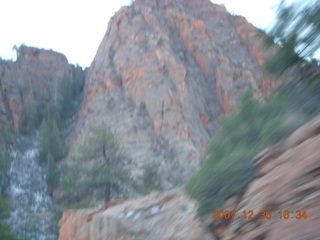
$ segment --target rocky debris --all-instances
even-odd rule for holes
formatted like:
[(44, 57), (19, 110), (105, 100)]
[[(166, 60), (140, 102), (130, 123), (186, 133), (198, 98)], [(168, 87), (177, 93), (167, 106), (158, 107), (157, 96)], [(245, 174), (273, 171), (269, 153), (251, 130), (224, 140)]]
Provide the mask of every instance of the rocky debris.
[(62, 218), (59, 223), (60, 233), (59, 240), (70, 240), (68, 239), (79, 240), (89, 239), (96, 240), (101, 239), (116, 240), (121, 239), (125, 240), (142, 239), (158, 240), (181, 239), (196, 240), (200, 239), (204, 240), (215, 239), (201, 224), (196, 216), (196, 204), (180, 190), (172, 190), (161, 194), (154, 194), (125, 201), (116, 202), (101, 209), (71, 210), (64, 213)]
[[(230, 15), (223, 6), (213, 4), (208, 0), (181, 0), (177, 1), (161, 0), (156, 1), (146, 0), (135, 0), (131, 6), (121, 8), (112, 19), (86, 77), (85, 98), (74, 133), (71, 137), (74, 141), (70, 156), (77, 155), (77, 146), (82, 145), (92, 126), (108, 126), (119, 136), (132, 159), (133, 176), (138, 175), (143, 165), (152, 162), (158, 165), (165, 189), (170, 189), (176, 185), (183, 184), (198, 165), (206, 144), (216, 131), (218, 119), (222, 115), (232, 110), (237, 104), (238, 97), (245, 89), (252, 88), (258, 98), (264, 96), (273, 85), (267, 76), (263, 75), (260, 67), (266, 57), (271, 53), (262, 48), (261, 37), (253, 26), (241, 17)], [(146, 109), (147, 115), (139, 115), (141, 105)]]
[(10, 218), (6, 222), (11, 228), (15, 234), (19, 239), (28, 239), (51, 240), (57, 239), (57, 235), (55, 225), (53, 218), (54, 214), (54, 205), (48, 191), (46, 170), (38, 164), (38, 146), (37, 142), (30, 138), (25, 138), (21, 137), (16, 139), (17, 145), (10, 148), (10, 157), (12, 160), (8, 173), (10, 177), (10, 183), (8, 186), (7, 193), (10, 200), (10, 208), (11, 206)]
[[(220, 234), (221, 239), (244, 239), (248, 240), (259, 239), (269, 240), (278, 239), (319, 239), (320, 233), (319, 227), (320, 223), (319, 212), (320, 214), (320, 176), (319, 172), (320, 166), (320, 115), (297, 130), (284, 141), (267, 149), (258, 155), (254, 160), (257, 168), (257, 175), (251, 183), (238, 204), (226, 204), (226, 210), (237, 210), (237, 216), (241, 216), (241, 218), (235, 218), (221, 230), (222, 222), (218, 220), (212, 223), (213, 231)], [(254, 211), (253, 218), (260, 217), (260, 211), (272, 211), (272, 219), (243, 219), (242, 211)], [(299, 212), (295, 211), (301, 211), (302, 217), (305, 210), (306, 218), (296, 219)], [(289, 211), (290, 215), (286, 220), (284, 217), (284, 211)], [(283, 211), (281, 220), (279, 211)]]
[(16, 62), (10, 61), (0, 60), (0, 103), (1, 119), (5, 116), (5, 120), (0, 119), (8, 126), (12, 126), (17, 133), (23, 128), (22, 126), (28, 115), (36, 116), (36, 114), (46, 101), (56, 105), (57, 105), (59, 91), (58, 90), (60, 81), (66, 76), (73, 80), (73, 66), (69, 64), (66, 58), (63, 54), (58, 53), (51, 50), (38, 49), (33, 47), (21, 46), (19, 49), (19, 54)]

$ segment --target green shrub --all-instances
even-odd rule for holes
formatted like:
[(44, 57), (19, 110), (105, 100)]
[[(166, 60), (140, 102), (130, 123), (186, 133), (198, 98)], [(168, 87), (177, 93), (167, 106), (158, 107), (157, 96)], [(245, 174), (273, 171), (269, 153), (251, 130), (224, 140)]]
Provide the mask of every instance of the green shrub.
[(141, 14), (141, 10), (137, 10), (134, 8), (132, 8), (131, 11), (131, 18), (133, 18)]
[(163, 37), (160, 37), (157, 42), (158, 47), (159, 46), (162, 46), (164, 44), (164, 40)]
[(56, 161), (65, 157), (67, 152), (67, 149), (61, 137), (60, 130), (59, 130), (57, 122), (54, 117), (50, 118), (47, 118), (43, 120), (41, 125), (40, 128), (39, 145), (40, 143), (39, 152), (39, 158), (40, 162), (44, 163), (48, 163), (49, 159), (52, 157), (54, 161)]
[(58, 106), (60, 117), (63, 120), (69, 117), (71, 117), (70, 116), (72, 112), (72, 84), (70, 79), (65, 75), (61, 82), (60, 81), (59, 92), (59, 96), (60, 94), (59, 100), (59, 104)]
[(7, 175), (7, 171), (8, 165), (4, 157), (4, 155), (1, 150), (0, 153), (0, 192), (2, 192), (2, 190), (5, 186)]
[(89, 200), (82, 200), (84, 201), (76, 202), (73, 204), (72, 203), (71, 209), (79, 209), (88, 208), (89, 206), (89, 202), (90, 204)]
[(4, 220), (10, 217), (10, 208), (9, 204), (6, 200), (2, 198), (2, 195), (0, 191), (0, 239), (9, 240), (16, 240), (16, 238), (13, 234), (9, 226), (7, 226), (4, 222)]
[(149, 43), (147, 38), (144, 38), (142, 42), (140, 44), (140, 48), (145, 49), (143, 50), (147, 50), (149, 47)]
[(161, 182), (161, 178), (159, 174), (157, 169), (158, 169), (155, 164), (148, 164), (143, 167), (142, 186), (142, 192), (147, 194), (155, 190), (161, 190), (162, 188)]
[[(221, 208), (223, 204), (228, 198), (242, 194), (254, 176), (254, 169), (252, 163), (252, 158), (267, 146), (276, 142), (287, 136), (304, 122), (312, 116), (311, 112), (319, 112), (320, 108), (318, 103), (318, 109), (312, 108), (313, 104), (306, 108), (306, 102), (310, 99), (311, 95), (307, 97), (300, 93), (295, 95), (296, 101), (289, 96), (297, 91), (293, 86), (287, 86), (282, 89), (280, 88), (272, 98), (268, 99), (265, 103), (261, 104), (252, 98), (252, 93), (248, 92), (243, 95), (238, 110), (224, 117), (217, 132), (207, 147), (202, 168), (189, 181), (186, 186), (186, 189), (189, 194), (200, 202), (199, 214), (202, 215)], [(294, 123), (286, 124), (286, 120), (293, 116), (300, 116), (295, 119)], [(311, 109), (306, 115), (305, 109)]]
[(75, 99), (79, 98), (82, 94), (84, 85), (84, 73), (82, 67), (77, 64), (74, 68), (74, 81), (72, 83), (72, 95), (74, 99)]
[(60, 173), (57, 167), (55, 162), (53, 161), (53, 157), (51, 156), (49, 156), (48, 161), (48, 167), (47, 182), (49, 189), (50, 194), (52, 194), (54, 187), (55, 189), (58, 185), (60, 180)]
[(107, 68), (111, 68), (115, 66), (114, 60), (113, 59), (109, 59), (109, 62)]
[(145, 111), (146, 109), (146, 103), (143, 101), (141, 101), (139, 105), (139, 110), (141, 111)]

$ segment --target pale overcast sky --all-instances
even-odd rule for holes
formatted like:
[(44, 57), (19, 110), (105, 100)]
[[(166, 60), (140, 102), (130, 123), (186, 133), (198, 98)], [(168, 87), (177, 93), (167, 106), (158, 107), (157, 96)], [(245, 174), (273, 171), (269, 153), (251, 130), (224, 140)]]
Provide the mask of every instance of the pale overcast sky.
[[(0, 57), (4, 59), (10, 59), (14, 57), (14, 52), (11, 48), (15, 45), (19, 46), (23, 43), (29, 46), (50, 49), (63, 53), (68, 59), (69, 63), (77, 63), (84, 67), (89, 66), (93, 59), (101, 41), (107, 29), (109, 19), (119, 10), (121, 6), (130, 4), (131, 0), (53, 0), (1, 0), (0, 9)], [(211, 0), (215, 3), (224, 4), (229, 12), (246, 17), (248, 21), (252, 23), (256, 26), (264, 29), (272, 23), (275, 9), (271, 8), (280, 1), (278, 0)]]

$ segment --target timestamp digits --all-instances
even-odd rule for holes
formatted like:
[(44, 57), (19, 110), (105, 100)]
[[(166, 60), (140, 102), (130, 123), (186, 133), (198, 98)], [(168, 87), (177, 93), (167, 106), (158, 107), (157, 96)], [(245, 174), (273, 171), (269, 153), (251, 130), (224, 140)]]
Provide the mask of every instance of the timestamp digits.
[(307, 212), (306, 210), (302, 211), (303, 210), (291, 211), (286, 210), (282, 211), (278, 211), (277, 213), (273, 214), (273, 212), (269, 210), (268, 211), (262, 210), (257, 213), (259, 214), (255, 214), (255, 212), (251, 210), (247, 211), (239, 212), (233, 210), (233, 211), (226, 210), (222, 211), (218, 211), (216, 210), (211, 212), (213, 213), (212, 219), (232, 219), (236, 218), (247, 219), (270, 219), (275, 215), (281, 219), (306, 219), (307, 217)]

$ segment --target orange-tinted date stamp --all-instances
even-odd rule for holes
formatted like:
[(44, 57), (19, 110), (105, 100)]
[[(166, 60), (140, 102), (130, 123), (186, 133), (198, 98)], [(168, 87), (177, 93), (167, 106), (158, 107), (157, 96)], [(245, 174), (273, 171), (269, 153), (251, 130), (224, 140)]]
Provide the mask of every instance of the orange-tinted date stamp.
[(306, 210), (302, 211), (303, 210), (291, 211), (287, 210), (275, 212), (267, 210), (267, 211), (264, 210), (257, 212), (251, 210), (247, 211), (240, 212), (236, 211), (227, 211), (229, 210), (221, 211), (215, 211), (217, 210), (211, 212), (213, 213), (212, 219), (264, 219), (270, 219), (274, 217), (276, 217), (280, 219), (306, 219), (307, 217), (307, 212)]

